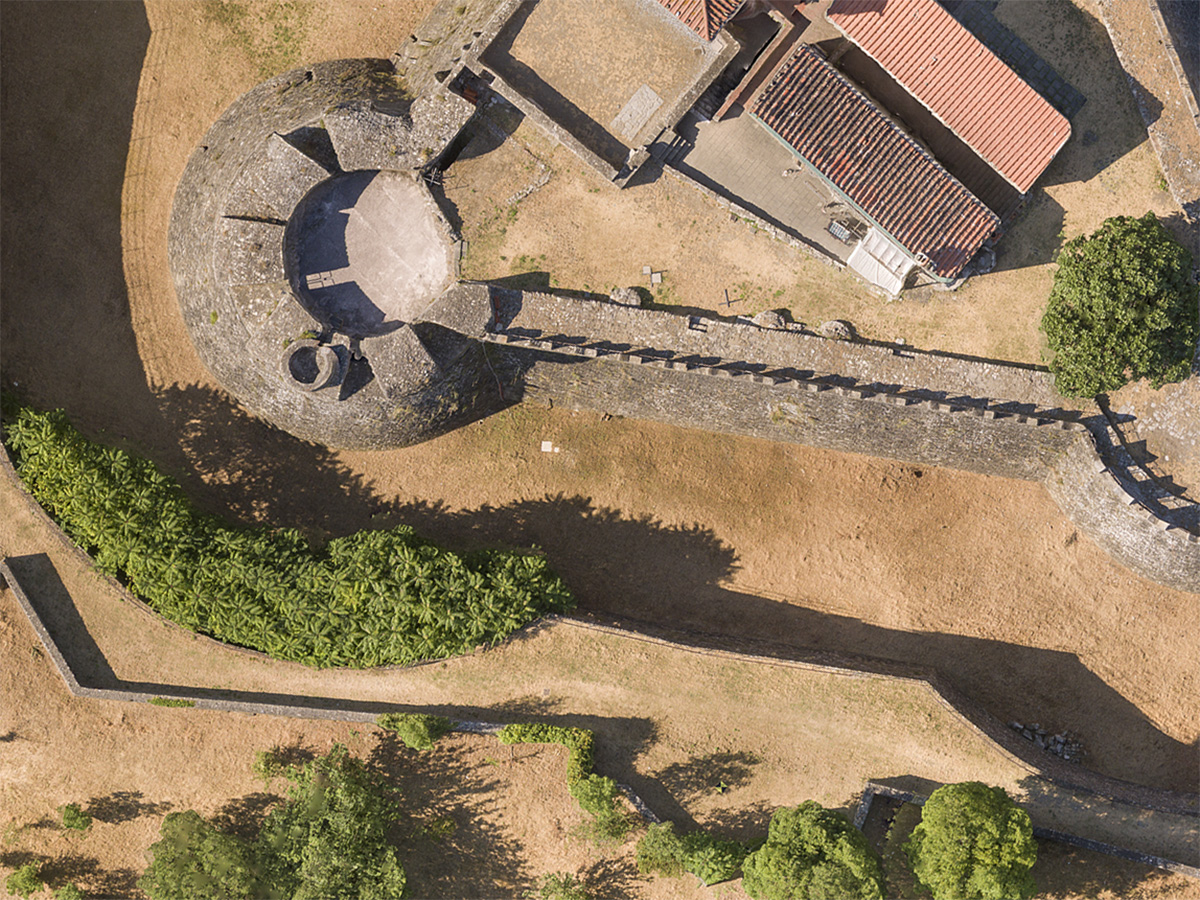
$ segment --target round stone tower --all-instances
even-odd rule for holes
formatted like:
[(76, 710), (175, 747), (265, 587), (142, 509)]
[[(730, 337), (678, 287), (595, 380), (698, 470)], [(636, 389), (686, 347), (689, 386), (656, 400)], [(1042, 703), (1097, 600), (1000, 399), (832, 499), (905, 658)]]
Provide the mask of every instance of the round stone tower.
[(200, 355), (220, 383), (253, 413), (302, 438), (336, 447), (375, 448), (417, 443), (484, 411), (486, 392), (484, 348), (470, 336), (482, 332), (491, 314), (488, 287), (457, 280), (458, 240), (422, 176), (473, 111), (470, 104), (442, 89), (430, 97), (410, 98), (387, 60), (342, 60), (281, 74), (244, 94), (213, 125), (191, 157), (175, 195), (169, 234), (170, 263), (185, 322)]

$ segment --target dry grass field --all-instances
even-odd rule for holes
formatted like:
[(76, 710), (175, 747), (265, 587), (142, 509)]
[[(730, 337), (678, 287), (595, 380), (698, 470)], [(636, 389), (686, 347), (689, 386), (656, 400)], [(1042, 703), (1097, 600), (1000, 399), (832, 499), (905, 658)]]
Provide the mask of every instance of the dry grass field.
[[(633, 422), (520, 407), (415, 448), (375, 453), (336, 452), (296, 440), (245, 415), (214, 383), (187, 340), (166, 264), (166, 230), (173, 189), (192, 149), (224, 107), (267, 74), (307, 60), (390, 54), (431, 6), (430, 2), (0, 4), (4, 142), (0, 379), (38, 406), (63, 407), (89, 433), (136, 449), (179, 477), (202, 506), (244, 520), (295, 524), (317, 538), (403, 521), (458, 548), (496, 542), (544, 547), (588, 611), (935, 666), (1001, 719), (1035, 720), (1080, 734), (1096, 770), (1152, 786), (1195, 790), (1198, 725), (1196, 598), (1135, 578), (1076, 532), (1039, 486)], [(493, 653), (403, 672), (321, 672), (245, 658), (151, 622), (53, 546), (8, 485), (0, 490), (0, 546), (6, 554), (47, 553), (96, 645), (79, 647), (96, 681), (160, 682), (383, 701), (488, 719), (547, 717), (598, 730), (601, 770), (633, 785), (661, 814), (742, 832), (762, 825), (772, 807), (811, 797), (844, 808), (868, 777), (927, 783), (977, 778), (1028, 792), (1022, 772), (920, 690), (881, 681), (727, 664), (557, 625)], [(786, 306), (802, 321), (849, 317), (869, 336), (1028, 362), (1040, 358), (1036, 321), (1052, 274), (1046, 238), (1072, 237), (1114, 213), (1170, 212), (1150, 150), (1093, 10), (1060, 3), (1003, 3), (999, 15), (1098, 102), (1084, 108), (1073, 140), (1004, 246), (998, 272), (958, 292), (885, 303), (852, 281), (749, 229), (669, 177), (617, 193), (521, 123), (512, 142), (452, 168), (447, 188), (465, 224), (470, 277), (541, 273), (553, 285), (584, 290), (639, 283), (644, 263), (668, 271), (662, 301), (714, 310), (726, 287), (747, 297), (738, 312)], [(524, 758), (484, 739), (456, 738), (427, 759), (383, 747), (374, 732), (335, 725), (69, 700), (7, 592), (0, 613), (0, 875), (34, 854), (95, 892), (126, 897), (164, 812), (175, 808), (250, 815), (265, 802), (249, 767), (255, 751), (279, 744), (320, 751), (336, 740), (381, 758), (414, 798), (403, 848), (417, 896), (511, 896), (543, 871), (587, 871), (614, 896), (698, 896), (691, 882), (639, 880), (626, 847), (604, 855), (569, 835), (579, 820), (550, 753)], [(1088, 861), (1064, 858), (1045, 897), (1200, 897), (1196, 883), (1115, 864), (1088, 881)], [(115, 797), (91, 833), (80, 839), (49, 826), (59, 804)], [(1139, 832), (1116, 810), (1095, 810), (1077, 823), (1117, 837)], [(543, 164), (551, 179), (512, 208), (498, 203), (536, 178)], [(438, 843), (418, 827), (448, 815), (455, 833)], [(544, 438), (564, 448), (552, 458), (537, 451)]]

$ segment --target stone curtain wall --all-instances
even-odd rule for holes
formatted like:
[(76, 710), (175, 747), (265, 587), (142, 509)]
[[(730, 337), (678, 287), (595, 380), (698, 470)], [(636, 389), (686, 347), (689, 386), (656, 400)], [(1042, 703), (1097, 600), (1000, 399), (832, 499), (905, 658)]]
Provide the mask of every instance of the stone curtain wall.
[(1073, 442), (1086, 439), (1086, 428), (1079, 423), (996, 412), (992, 409), (911, 398), (857, 387), (834, 386), (816, 379), (782, 378), (714, 366), (693, 366), (669, 360), (614, 353), (593, 359), (596, 348), (569, 348), (578, 355), (574, 364), (561, 355), (570, 345), (551, 351), (551, 342), (511, 339), (501, 345), (505, 351), (521, 353), (523, 399), (546, 405), (645, 419), (686, 427), (782, 441), (1025, 480), (1040, 481)]
[[(1179, 590), (1200, 593), (1200, 538), (1158, 516), (1131, 488), (1119, 481), (1101, 458), (1093, 434), (1069, 412), (1033, 404), (958, 396), (942, 401), (913, 395), (922, 391), (852, 379), (853, 385), (836, 384), (838, 378), (794, 371), (765, 374), (749, 370), (744, 362), (714, 358), (671, 359), (656, 351), (627, 352), (610, 345), (505, 333), (484, 335), (506, 376), (506, 398), (652, 420), (667, 424), (877, 456), (915, 464), (943, 466), (993, 476), (1043, 482), (1066, 516), (1118, 561), (1144, 577)], [(995, 380), (997, 365), (957, 359), (945, 361), (954, 369), (979, 368), (978, 379)], [(1020, 378), (1042, 375), (1014, 370)]]

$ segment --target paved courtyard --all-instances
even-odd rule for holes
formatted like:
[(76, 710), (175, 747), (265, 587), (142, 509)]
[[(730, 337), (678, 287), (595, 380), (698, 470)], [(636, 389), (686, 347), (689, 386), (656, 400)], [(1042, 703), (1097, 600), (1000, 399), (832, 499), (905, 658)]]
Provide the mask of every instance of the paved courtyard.
[(661, 128), (661, 117), (709, 65), (720, 49), (719, 43), (704, 42), (653, 0), (611, 0), (586, 4), (574, 0), (543, 0), (519, 8), (481, 58), (501, 77), (610, 164), (620, 167), (630, 149), (651, 140)]
[(733, 106), (723, 121), (700, 121), (692, 114), (680, 122), (675, 131), (694, 146), (669, 164), (711, 189), (731, 199), (787, 232), (817, 245), (834, 257), (845, 263), (853, 247), (837, 238), (828, 230), (831, 220), (860, 226), (860, 236), (867, 228), (839, 198), (772, 135), (739, 106)]
[(305, 200), (304, 221), (296, 240), (298, 271), (296, 275), (301, 299), (315, 317), (340, 332), (360, 337), (388, 332), (413, 319), (453, 280), (454, 270), (449, 243), (438, 223), (431, 198), (421, 185), (405, 174), (394, 172), (356, 172), (327, 181)]

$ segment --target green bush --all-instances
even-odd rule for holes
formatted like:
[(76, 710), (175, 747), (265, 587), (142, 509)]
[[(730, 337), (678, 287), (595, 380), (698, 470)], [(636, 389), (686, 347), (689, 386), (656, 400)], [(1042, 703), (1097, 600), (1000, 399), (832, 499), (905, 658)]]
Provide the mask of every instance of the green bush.
[(147, 702), (152, 705), (163, 707), (176, 708), (191, 708), (195, 707), (195, 702), (191, 700), (176, 698), (152, 697)]
[(84, 900), (84, 895), (81, 889), (75, 883), (67, 883), (56, 890), (54, 894), (54, 900)]
[(540, 877), (536, 888), (527, 890), (523, 893), (524, 900), (590, 900), (592, 895), (585, 885), (572, 874), (568, 873), (551, 873)]
[(73, 429), (62, 412), (42, 413), (23, 408), (5, 426), (5, 436), (27, 488), (76, 543), (93, 555), (98, 569), (122, 578), (131, 590), (168, 619), (221, 640), (315, 666), (370, 666), (403, 664), (466, 653), (501, 640), (545, 613), (569, 609), (574, 604), (565, 586), (541, 556), (487, 550), (465, 557), (440, 549), (403, 526), (387, 531), (364, 531), (330, 541), (323, 550), (315, 550), (293, 529), (238, 529), (195, 511), (178, 486), (147, 461), (89, 442)]
[(812, 801), (808, 801), (796, 807), (778, 809), (772, 818), (766, 842), (747, 857), (743, 865), (743, 888), (753, 900), (827, 900), (835, 897), (841, 900), (880, 900), (884, 895), (883, 874), (879, 859), (862, 834), (844, 818)]
[(62, 819), (63, 827), (69, 829), (82, 831), (86, 831), (92, 824), (92, 817), (84, 812), (79, 805), (73, 804), (67, 804), (60, 808)]
[(1187, 377), (1200, 335), (1196, 285), (1191, 282), (1192, 256), (1161, 224), (1152, 212), (1140, 218), (1121, 216), (1107, 219), (1093, 235), (1072, 239), (1062, 250), (1041, 326), (1055, 355), (1050, 364), (1059, 392), (1071, 396), (1091, 396), (1118, 389), (1130, 379), (1149, 378), (1154, 387)]
[(631, 824), (629, 817), (620, 807), (617, 798), (621, 793), (614, 779), (594, 774), (584, 777), (569, 784), (569, 791), (583, 810), (593, 817), (588, 830), (593, 838), (600, 841), (615, 841), (623, 839), (630, 830)]
[(252, 773), (264, 781), (264, 785), (268, 785), (275, 778), (283, 776), (289, 773), (289, 767), (284, 761), (281, 748), (276, 746), (267, 750), (257, 751), (251, 767)]
[(8, 876), (5, 883), (6, 889), (10, 894), (27, 900), (33, 894), (41, 890), (46, 885), (40, 874), (40, 867), (38, 863), (31, 862), (21, 866)]
[(379, 726), (395, 732), (402, 742), (411, 749), (422, 750), (431, 750), (437, 740), (452, 729), (452, 722), (449, 718), (425, 714), (390, 713), (379, 716), (376, 721)]
[(1015, 900), (1032, 897), (1036, 889), (1030, 870), (1036, 861), (1037, 847), (1029, 815), (1009, 798), (1003, 788), (987, 786), (977, 781), (943, 786), (934, 791), (922, 809), (921, 818), (905, 848), (918, 881), (931, 892), (936, 900)]
[(570, 785), (591, 774), (594, 764), (594, 734), (590, 730), (555, 726), (538, 723), (507, 724), (499, 733), (499, 739), (505, 744), (526, 743), (557, 743), (567, 747), (569, 751), (567, 779)]
[(639, 840), (636, 851), (636, 859), (639, 872), (643, 874), (658, 874), (670, 877), (678, 877), (684, 873), (683, 858), (683, 843), (681, 837), (676, 833), (674, 823), (668, 821), (649, 825), (644, 836)]
[(696, 875), (708, 886), (735, 878), (750, 850), (741, 842), (721, 839), (703, 831), (682, 835), (676, 833), (674, 823), (652, 824), (637, 845), (637, 863), (639, 871), (645, 874), (655, 873), (675, 878), (686, 872)]
[(150, 847), (150, 865), (137, 885), (153, 900), (235, 900), (282, 896), (292, 900), (350, 900), (400, 898), (407, 876), (388, 841), (388, 831), (400, 814), (386, 784), (340, 746), (301, 767), (289, 767), (287, 774), (292, 783), (287, 800), (270, 811), (254, 840), (245, 840), (221, 830), (192, 810), (166, 815), (158, 841)]

